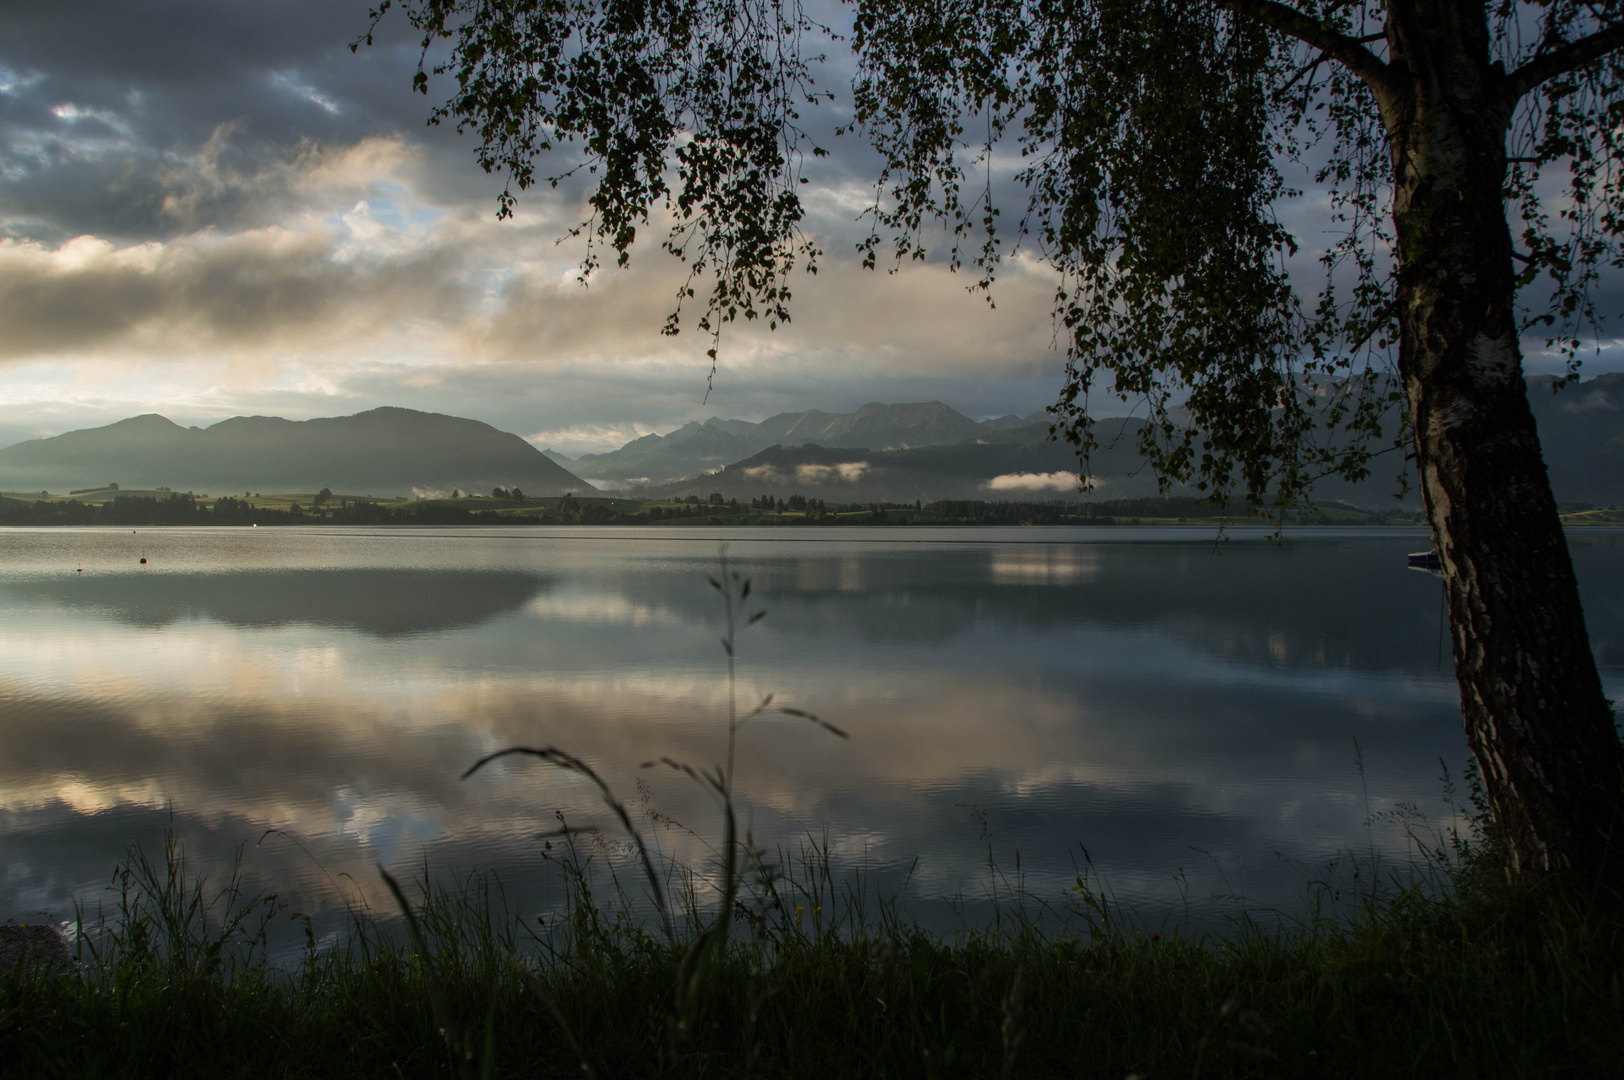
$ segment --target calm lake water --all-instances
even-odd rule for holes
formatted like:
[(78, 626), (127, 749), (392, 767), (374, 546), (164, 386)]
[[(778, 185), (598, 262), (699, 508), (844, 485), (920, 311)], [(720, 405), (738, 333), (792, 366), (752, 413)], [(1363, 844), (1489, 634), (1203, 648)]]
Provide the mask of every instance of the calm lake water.
[[(1447, 655), (1440, 664), (1441, 583), (1403, 560), (1426, 542), (1420, 530), (1296, 529), (1282, 546), (1246, 529), (1215, 545), (1210, 530), (728, 530), (728, 554), (769, 616), (740, 635), (739, 694), (813, 711), (851, 733), (843, 741), (793, 717), (763, 720), (742, 734), (738, 786), (757, 843), (825, 842), (840, 868), (866, 868), (870, 884), (928, 921), (983, 918), (996, 880), (988, 859), (1035, 897), (1062, 901), (1087, 851), (1094, 876), (1146, 919), (1198, 920), (1239, 907), (1301, 911), (1309, 883), (1350, 852), (1403, 859), (1403, 832), (1366, 816), (1411, 803), (1436, 823), (1448, 822), (1440, 761), (1458, 776), (1466, 755)], [(355, 898), (388, 908), (377, 872), (494, 870), (528, 912), (556, 900), (535, 833), (557, 824), (612, 824), (584, 782), (517, 760), (461, 782), (457, 775), (482, 754), (514, 743), (562, 746), (596, 765), (638, 811), (669, 815), (693, 833), (644, 819), (667, 853), (701, 867), (717, 814), (691, 783), (637, 766), (662, 755), (703, 765), (721, 759), (727, 698), (720, 603), (704, 577), (716, 568), (721, 530), (365, 530), (361, 529), (0, 529), (0, 917), (71, 919), (76, 900), (95, 906), (130, 843), (155, 849), (170, 824), (202, 866), (222, 868), (243, 844), (245, 873), (332, 929)], [(1624, 698), (1624, 531), (1571, 536), (1593, 642), (1611, 695)]]

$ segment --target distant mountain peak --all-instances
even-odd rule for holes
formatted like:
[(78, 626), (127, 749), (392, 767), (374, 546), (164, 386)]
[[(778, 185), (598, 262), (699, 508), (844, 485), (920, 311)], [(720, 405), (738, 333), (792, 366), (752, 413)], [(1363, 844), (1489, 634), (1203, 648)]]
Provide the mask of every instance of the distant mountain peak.
[(158, 413), (146, 413), (124, 419), (106, 426), (112, 428), (153, 428), (180, 431), (186, 430), (168, 418)]

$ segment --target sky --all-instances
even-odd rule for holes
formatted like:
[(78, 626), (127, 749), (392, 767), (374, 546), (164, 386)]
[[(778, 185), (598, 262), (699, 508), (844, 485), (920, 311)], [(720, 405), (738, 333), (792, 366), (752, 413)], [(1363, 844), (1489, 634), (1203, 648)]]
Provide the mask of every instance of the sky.
[[(409, 92), (420, 49), (402, 18), (385, 19), (371, 48), (349, 49), (368, 28), (368, 0), (152, 0), (115, 6), (75, 0), (8, 0), (0, 9), (0, 403), (0, 446), (155, 411), (185, 425), (206, 425), (234, 415), (336, 416), (388, 404), (471, 417), (569, 454), (611, 449), (634, 437), (714, 415), (752, 420), (809, 407), (843, 413), (868, 402), (942, 401), (975, 418), (1036, 411), (1056, 400), (1064, 372), (1050, 314), (1054, 280), (1034, 259), (1009, 261), (989, 303), (939, 263), (913, 265), (896, 274), (861, 270), (855, 247), (873, 176), (871, 157), (854, 136), (832, 142), (834, 157), (810, 163), (807, 230), (826, 253), (817, 276), (797, 278), (791, 324), (728, 333), (710, 395), (706, 335), (660, 335), (684, 271), (655, 245), (638, 245), (630, 264), (579, 282), (580, 242), (559, 239), (586, 215), (579, 186), (524, 193), (511, 220), (495, 215), (502, 181), (475, 166), (473, 140), (424, 121), (444, 94)], [(1312, 191), (1282, 212), (1289, 226), (1312, 233), (1324, 202)], [(1624, 368), (1606, 349), (1586, 373)], [(815, 124), (833, 126), (845, 105), (839, 101)], [(1557, 370), (1555, 361), (1530, 355), (1530, 370)]]

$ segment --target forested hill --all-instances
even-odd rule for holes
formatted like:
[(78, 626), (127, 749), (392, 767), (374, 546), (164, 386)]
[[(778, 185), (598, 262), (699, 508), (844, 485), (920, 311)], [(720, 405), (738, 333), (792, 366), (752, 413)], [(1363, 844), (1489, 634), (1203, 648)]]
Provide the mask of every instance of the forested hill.
[(125, 488), (167, 488), (224, 494), (251, 491), (308, 491), (322, 488), (379, 495), (447, 494), (456, 489), (477, 492), (512, 486), (541, 497), (596, 490), (520, 437), (474, 420), (386, 406), (351, 416), (296, 421), (262, 416), (232, 418), (206, 428), (184, 428), (154, 413), (100, 427), (17, 444), (0, 451), (0, 491), (89, 488), (115, 483)]
[(691, 422), (664, 435), (652, 434), (633, 440), (616, 451), (571, 459), (549, 451), (550, 456), (581, 476), (618, 485), (632, 483), (657, 485), (700, 475), (743, 460), (772, 446), (796, 447), (811, 444), (823, 447), (894, 449), (955, 444), (1038, 421), (1043, 414), (1023, 418), (1011, 415), (977, 422), (940, 402), (883, 404), (874, 401), (847, 415), (813, 410), (782, 413), (758, 422), (713, 417), (703, 423)]

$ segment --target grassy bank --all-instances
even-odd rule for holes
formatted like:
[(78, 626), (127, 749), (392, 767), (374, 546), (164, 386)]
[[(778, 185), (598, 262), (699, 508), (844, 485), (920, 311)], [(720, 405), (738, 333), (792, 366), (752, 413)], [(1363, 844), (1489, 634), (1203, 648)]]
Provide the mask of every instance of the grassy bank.
[(265, 960), (265, 919), (276, 919), (275, 902), (191, 883), (175, 855), (126, 868), (123, 910), (81, 938), (82, 975), (50, 977), (21, 966), (0, 977), (0, 1071), (9, 1076), (336, 1077), (542, 1076), (986, 1077), (1615, 1076), (1624, 1050), (1624, 922), (1617, 909), (1574, 894), (1492, 892), (1446, 899), (1403, 890), (1367, 899), (1355, 916), (1270, 929), (1242, 923), (1222, 940), (1148, 934), (1116, 922), (1098, 893), (1079, 891), (1081, 917), (1062, 925), (1007, 912), (996, 925), (946, 938), (923, 933), (894, 908), (856, 905), (815, 858), (739, 900), (731, 936), (698, 972), (706, 925), (694, 909), (669, 939), (596, 903), (585, 875), (574, 875), (568, 914), (548, 927), (517, 925), (477, 877), (451, 889), (409, 889), (417, 932), (357, 912), (344, 944), (321, 950), (313, 940), (296, 965)]

